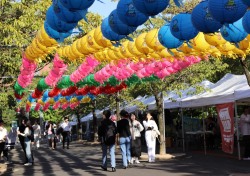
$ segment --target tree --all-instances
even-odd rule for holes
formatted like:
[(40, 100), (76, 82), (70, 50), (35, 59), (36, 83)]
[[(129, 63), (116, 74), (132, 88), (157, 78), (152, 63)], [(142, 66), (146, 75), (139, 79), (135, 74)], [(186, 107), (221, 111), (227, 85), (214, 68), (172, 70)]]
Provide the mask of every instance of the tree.
[[(135, 92), (140, 92), (138, 89), (145, 92), (148, 96), (153, 95), (156, 101), (156, 107), (159, 130), (161, 134), (160, 139), (165, 142), (164, 135), (164, 125), (163, 108), (163, 98), (164, 94), (168, 91), (177, 90), (175, 91), (183, 90), (191, 86), (195, 87), (198, 92), (204, 90), (198, 83), (206, 79), (213, 81), (217, 81), (219, 78), (215, 75), (218, 73), (225, 73), (224, 71), (228, 65), (222, 63), (222, 61), (218, 59), (211, 58), (208, 60), (204, 60), (197, 64), (191, 66), (177, 73), (171, 75), (167, 77), (162, 80), (151, 82), (147, 82), (136, 86)], [(160, 154), (165, 154), (166, 150), (165, 149), (165, 144), (166, 143), (162, 142), (160, 146)]]

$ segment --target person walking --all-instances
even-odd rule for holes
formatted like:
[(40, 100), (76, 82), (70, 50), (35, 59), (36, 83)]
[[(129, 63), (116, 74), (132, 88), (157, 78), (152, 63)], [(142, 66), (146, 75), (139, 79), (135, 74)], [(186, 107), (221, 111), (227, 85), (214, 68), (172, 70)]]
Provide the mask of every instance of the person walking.
[(155, 162), (155, 157), (156, 141), (156, 131), (159, 134), (158, 128), (156, 123), (153, 119), (152, 114), (149, 112), (147, 112), (146, 116), (146, 120), (143, 121), (143, 124), (146, 131), (145, 134), (145, 138), (147, 146), (148, 154), (148, 162)]
[(33, 137), (35, 136), (31, 136), (34, 134), (33, 129), (31, 125), (31, 124), (30, 120), (27, 120), (26, 123), (24, 122), (26, 126), (24, 132), (22, 133), (19, 131), (17, 132), (19, 136), (20, 135), (24, 137), (25, 149), (26, 156), (28, 160), (28, 162), (23, 165), (28, 166), (34, 165), (33, 164), (34, 161), (31, 149), (31, 142), (33, 141)]
[(7, 135), (7, 130), (4, 126), (4, 122), (1, 118), (0, 120), (0, 156), (2, 156), (2, 151), (3, 153), (3, 155), (5, 159), (5, 163), (7, 164), (9, 163), (8, 160), (9, 159), (8, 154), (8, 149), (7, 151), (5, 147), (6, 143)]
[(41, 128), (37, 121), (35, 121), (34, 125), (32, 127), (34, 131), (34, 144), (37, 150), (40, 146), (40, 142), (41, 134)]
[(130, 152), (131, 146), (131, 135), (129, 123), (129, 113), (127, 111), (123, 110), (120, 113), (120, 115), (122, 119), (117, 122), (117, 130), (119, 134), (119, 142), (122, 154), (123, 166), (123, 167), (125, 170), (128, 166), (128, 164), (131, 164), (131, 150)]
[(144, 128), (141, 123), (137, 120), (135, 114), (132, 113), (130, 116), (131, 124), (130, 131), (131, 129), (131, 140), (132, 138), (131, 145), (131, 157), (132, 157), (131, 161), (132, 165), (134, 163), (139, 164), (139, 158), (141, 155), (141, 133), (144, 129)]
[(249, 108), (245, 107), (247, 108), (244, 108), (244, 111), (240, 118), (240, 127), (241, 133), (243, 137), (243, 141), (245, 149), (244, 153), (243, 160), (250, 160), (250, 121)]
[(109, 110), (105, 110), (104, 112), (103, 110), (103, 116), (102, 114), (103, 119), (99, 128), (98, 129), (98, 134), (101, 140), (102, 150), (102, 164), (101, 168), (105, 171), (107, 171), (107, 150), (109, 147), (110, 158), (111, 162), (111, 166), (112, 172), (116, 172), (116, 167), (115, 150), (115, 146), (117, 130), (115, 123), (110, 119), (111, 113)]
[(25, 143), (25, 136), (19, 134), (23, 134), (25, 130), (26, 126), (25, 122), (27, 121), (27, 120), (23, 118), (21, 121), (21, 124), (18, 128), (17, 132), (20, 144), (23, 150), (25, 158), (25, 160), (24, 164), (27, 163), (28, 163), (28, 158), (26, 157), (27, 155), (26, 156)]
[(49, 145), (49, 149), (50, 147), (53, 151), (55, 148), (54, 143), (55, 131), (54, 133), (53, 123), (50, 121), (49, 121), (46, 127), (47, 133), (48, 134), (47, 137)]
[(63, 130), (62, 134), (63, 138), (63, 150), (65, 147), (65, 143), (67, 140), (67, 149), (69, 149), (70, 138), (69, 140), (71, 129), (71, 125), (70, 125), (68, 117), (66, 117), (65, 116), (64, 121), (61, 125), (61, 126)]

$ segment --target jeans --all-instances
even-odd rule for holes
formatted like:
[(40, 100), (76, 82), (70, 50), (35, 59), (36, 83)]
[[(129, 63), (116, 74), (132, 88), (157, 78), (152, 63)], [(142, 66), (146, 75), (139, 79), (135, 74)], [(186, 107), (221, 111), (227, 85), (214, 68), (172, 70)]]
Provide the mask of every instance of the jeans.
[(131, 159), (131, 149), (130, 151), (131, 145), (131, 137), (120, 137), (120, 146), (122, 154), (123, 166), (126, 167), (128, 166), (128, 160), (130, 163)]
[(115, 144), (108, 146), (106, 144), (102, 144), (102, 166), (105, 168), (107, 168), (107, 150), (109, 146), (109, 149), (111, 163), (111, 167), (115, 167), (114, 168), (116, 167), (115, 150)]
[(26, 156), (28, 160), (29, 163), (32, 163), (33, 161), (31, 150), (31, 142), (28, 138), (27, 136), (25, 139), (25, 148)]

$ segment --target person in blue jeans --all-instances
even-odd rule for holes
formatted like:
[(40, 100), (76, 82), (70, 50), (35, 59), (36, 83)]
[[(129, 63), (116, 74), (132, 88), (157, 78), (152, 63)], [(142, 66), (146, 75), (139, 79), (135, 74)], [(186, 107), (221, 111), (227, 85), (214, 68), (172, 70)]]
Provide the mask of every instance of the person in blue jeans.
[(101, 168), (105, 171), (107, 171), (107, 151), (109, 147), (110, 158), (111, 162), (111, 166), (112, 172), (116, 172), (116, 168), (115, 149), (115, 142), (117, 131), (115, 123), (110, 119), (111, 113), (109, 110), (105, 110), (104, 112), (103, 110), (103, 119), (98, 129), (98, 136), (100, 137), (102, 148), (102, 164)]
[(122, 119), (117, 122), (117, 130), (119, 134), (119, 138), (120, 146), (122, 154), (123, 166), (124, 169), (128, 168), (128, 163), (131, 164), (130, 162), (131, 160), (131, 136), (129, 118), (129, 113), (127, 111), (123, 110), (120, 113), (121, 118)]

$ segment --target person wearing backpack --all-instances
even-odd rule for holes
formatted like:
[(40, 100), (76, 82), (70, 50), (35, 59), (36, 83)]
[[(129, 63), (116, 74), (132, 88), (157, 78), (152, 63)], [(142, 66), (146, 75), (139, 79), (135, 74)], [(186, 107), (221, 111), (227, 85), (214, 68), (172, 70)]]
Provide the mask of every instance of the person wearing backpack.
[(120, 115), (122, 119), (117, 122), (117, 130), (119, 134), (119, 141), (122, 154), (123, 166), (123, 167), (125, 170), (128, 166), (128, 161), (130, 165), (131, 163), (131, 134), (129, 122), (129, 113), (127, 111), (123, 110), (120, 113)]
[(111, 166), (112, 172), (116, 172), (116, 168), (115, 149), (115, 142), (117, 131), (115, 123), (111, 120), (110, 121), (111, 112), (108, 110), (104, 110), (103, 113), (103, 119), (101, 122), (101, 124), (98, 129), (98, 134), (100, 138), (102, 147), (102, 164), (101, 168), (105, 171), (107, 171), (107, 150), (109, 147), (110, 158), (111, 162)]

